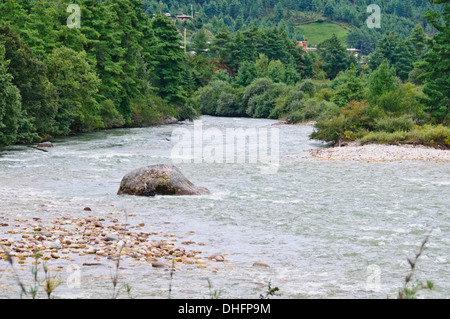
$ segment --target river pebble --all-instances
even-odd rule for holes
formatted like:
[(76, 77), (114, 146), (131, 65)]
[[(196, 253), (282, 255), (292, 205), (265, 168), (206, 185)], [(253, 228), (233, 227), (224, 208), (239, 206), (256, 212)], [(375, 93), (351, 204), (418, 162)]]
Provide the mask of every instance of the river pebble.
[(394, 161), (431, 161), (446, 162), (450, 161), (450, 150), (444, 150), (418, 145), (389, 145), (371, 144), (360, 146), (356, 143), (352, 143), (347, 146), (341, 147), (314, 149), (309, 150), (310, 155), (306, 156), (307, 159), (324, 160), (347, 161), (347, 160), (373, 162)]
[[(168, 263), (174, 262), (187, 265), (194, 264), (204, 269), (208, 264), (202, 255), (200, 251), (187, 249), (176, 244), (175, 234), (163, 234), (154, 232), (132, 231), (131, 228), (140, 229), (146, 224), (138, 223), (134, 226), (130, 224), (119, 224), (117, 219), (106, 219), (89, 216), (84, 218), (74, 217), (62, 217), (48, 220), (44, 223), (39, 217), (34, 217), (29, 220), (25, 219), (14, 219), (15, 225), (9, 226), (7, 219), (3, 224), (5, 228), (4, 234), (11, 237), (0, 237), (0, 258), (7, 259), (9, 255), (22, 261), (28, 258), (36, 258), (46, 260), (66, 259), (71, 260), (78, 257), (84, 258), (91, 256), (96, 260), (103, 258), (115, 260), (120, 253), (121, 258), (128, 258), (142, 262), (148, 262), (152, 267), (159, 268), (168, 267)], [(224, 261), (224, 257), (218, 253), (207, 258), (216, 261)], [(170, 238), (170, 241), (152, 237), (157, 235), (166, 238)], [(183, 241), (187, 244), (194, 245), (194, 241)], [(16, 234), (20, 234), (21, 239), (17, 240)], [(199, 243), (202, 247), (205, 243)]]

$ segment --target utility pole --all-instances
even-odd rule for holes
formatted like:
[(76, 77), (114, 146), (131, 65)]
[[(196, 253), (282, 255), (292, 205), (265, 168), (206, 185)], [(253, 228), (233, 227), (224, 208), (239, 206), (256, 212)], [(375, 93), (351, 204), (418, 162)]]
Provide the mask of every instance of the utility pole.
[(185, 55), (187, 51), (187, 29), (185, 26), (184, 33), (184, 41)]

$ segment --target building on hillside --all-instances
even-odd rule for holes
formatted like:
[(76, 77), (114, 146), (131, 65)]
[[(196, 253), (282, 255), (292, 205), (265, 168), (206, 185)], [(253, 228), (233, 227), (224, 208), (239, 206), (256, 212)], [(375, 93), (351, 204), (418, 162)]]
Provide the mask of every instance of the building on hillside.
[(297, 42), (297, 47), (302, 47), (303, 50), (307, 51), (308, 46), (307, 48), (308, 41), (297, 41), (296, 44)]
[(347, 52), (350, 54), (354, 55), (357, 59), (360, 54), (361, 54), (361, 50), (353, 48), (347, 48)]
[(317, 51), (317, 46), (313, 47), (308, 47), (308, 41), (297, 41), (296, 44), (297, 42), (297, 47), (301, 47), (304, 51), (308, 52), (311, 51)]
[(181, 14), (182, 15), (177, 15), (177, 17), (176, 18), (183, 21), (187, 20), (191, 20), (192, 18), (192, 17), (187, 15)]
[[(297, 41), (297, 47), (301, 47), (304, 51), (308, 52), (313, 51), (317, 51), (317, 45), (313, 47), (308, 47), (308, 41)], [(361, 50), (353, 48), (348, 48), (346, 49), (349, 54), (350, 55), (354, 55), (357, 59), (361, 53)]]

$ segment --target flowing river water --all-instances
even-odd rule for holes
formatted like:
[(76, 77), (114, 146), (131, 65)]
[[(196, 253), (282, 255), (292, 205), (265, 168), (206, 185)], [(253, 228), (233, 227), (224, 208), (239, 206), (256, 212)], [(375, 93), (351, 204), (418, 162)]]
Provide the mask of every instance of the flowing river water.
[[(198, 268), (194, 265), (180, 266), (172, 275), (168, 269), (153, 268), (150, 263), (123, 259), (120, 270), (120, 281), (130, 284), (134, 298), (167, 298), (170, 284), (172, 298), (209, 298), (211, 293), (220, 293), (221, 298), (259, 298), (267, 289), (269, 283), (278, 288), (282, 298), (395, 298), (410, 268), (407, 259), (414, 256), (425, 236), (432, 231), (424, 254), (420, 257), (415, 274), (418, 279), (434, 281), (434, 290), (420, 292), (419, 297), (448, 298), (450, 289), (450, 167), (448, 163), (430, 162), (339, 162), (304, 159), (308, 149), (325, 146), (308, 138), (313, 129), (309, 126), (275, 125), (276, 121), (262, 119), (222, 118), (202, 116), (203, 129), (214, 128), (222, 132), (227, 128), (276, 129), (279, 135), (279, 167), (267, 175), (262, 170), (263, 163), (239, 163), (177, 162), (176, 166), (196, 185), (207, 187), (212, 193), (207, 196), (178, 196), (136, 197), (116, 194), (122, 177), (131, 170), (147, 165), (175, 162), (171, 152), (180, 142), (171, 135), (176, 128), (194, 133), (195, 128), (192, 122), (156, 127), (110, 130), (53, 140), (55, 146), (46, 153), (21, 145), (8, 147), (0, 151), (0, 221), (9, 220), (11, 227), (0, 227), (0, 237), (8, 237), (7, 230), (14, 226), (14, 219), (40, 217), (43, 221), (62, 216), (114, 216), (132, 223), (145, 223), (144, 230), (169, 235), (177, 244), (186, 239), (196, 243), (191, 249), (198, 249), (204, 257), (218, 252), (226, 256), (225, 263), (211, 262), (207, 268)], [(61, 265), (57, 274), (63, 281), (73, 275), (68, 269), (76, 269), (82, 280), (76, 285), (63, 282), (54, 292), (56, 298), (110, 298), (112, 290), (111, 280), (113, 261), (104, 258), (95, 266), (81, 266), (90, 256), (83, 256), (70, 261), (49, 261), (51, 266)], [(0, 260), (0, 298), (15, 298), (19, 296), (19, 289), (6, 260)], [(32, 279), (30, 263), (16, 266), (18, 274), (26, 284)], [(253, 267), (254, 262), (266, 263), (271, 267)], [(90, 213), (82, 209), (87, 206), (91, 208)]]

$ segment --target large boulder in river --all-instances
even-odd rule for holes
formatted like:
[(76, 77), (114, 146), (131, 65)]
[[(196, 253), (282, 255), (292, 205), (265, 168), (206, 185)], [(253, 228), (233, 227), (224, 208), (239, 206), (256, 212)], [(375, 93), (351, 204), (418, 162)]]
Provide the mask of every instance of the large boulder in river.
[(121, 182), (118, 194), (126, 194), (140, 196), (171, 195), (205, 195), (210, 194), (209, 190), (203, 187), (194, 185), (172, 164), (159, 164), (140, 168), (133, 170), (124, 176)]

